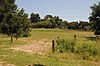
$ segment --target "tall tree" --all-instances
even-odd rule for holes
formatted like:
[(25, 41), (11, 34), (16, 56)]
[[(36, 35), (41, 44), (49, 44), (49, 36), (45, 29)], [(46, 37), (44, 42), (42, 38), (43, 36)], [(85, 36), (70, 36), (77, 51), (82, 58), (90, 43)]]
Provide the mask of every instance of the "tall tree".
[(92, 12), (90, 18), (89, 16), (90, 22), (92, 22), (93, 26), (93, 28), (95, 35), (100, 35), (100, 2), (97, 4), (95, 4), (92, 6), (91, 7)]
[(30, 19), (32, 23), (37, 23), (40, 19), (40, 18), (39, 14), (37, 14), (31, 13)]
[(15, 35), (16, 39), (19, 39), (17, 38), (23, 34), (28, 34), (30, 30), (30, 23), (31, 23), (29, 19), (28, 20), (28, 16), (25, 12), (24, 14), (24, 10), (22, 9), (19, 11), (18, 11), (12, 19), (11, 21), (14, 22), (13, 27), (14, 28), (13, 33)]
[(19, 12), (17, 9), (17, 5), (15, 4), (15, 0), (0, 0), (0, 32), (6, 34), (11, 37), (11, 42), (13, 42), (13, 36), (15, 35), (17, 38), (20, 34), (25, 33), (29, 31), (29, 24), (30, 24), (28, 20), (28, 16), (25, 12), (24, 14), (24, 10), (22, 8)]
[(11, 14), (17, 10), (17, 5), (15, 4), (15, 0), (0, 0), (0, 29), (2, 33), (6, 34), (11, 36), (11, 41), (14, 41), (12, 39), (12, 35), (13, 29), (12, 31), (13, 27), (13, 22), (11, 22), (12, 17), (13, 19), (13, 14)]

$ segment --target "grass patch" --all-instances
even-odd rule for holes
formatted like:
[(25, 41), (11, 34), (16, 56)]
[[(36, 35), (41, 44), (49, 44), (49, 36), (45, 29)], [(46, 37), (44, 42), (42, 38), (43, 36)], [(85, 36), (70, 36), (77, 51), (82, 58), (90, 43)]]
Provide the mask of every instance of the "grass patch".
[(71, 66), (75, 65), (73, 66), (81, 65), (90, 66), (92, 62), (87, 61), (85, 60), (86, 61), (82, 60), (76, 60), (72, 58), (71, 57), (73, 55), (69, 54), (71, 55), (70, 58), (68, 59), (63, 58), (62, 56), (65, 55), (69, 55), (67, 54), (62, 54), (64, 55), (57, 53), (59, 54), (50, 54), (46, 56), (38, 55), (33, 55), (35, 54), (30, 55), (26, 53), (18, 51), (8, 50), (0, 50), (0, 58), (2, 61), (6, 61), (7, 63), (11, 63), (16, 65), (19, 66), (27, 66), (31, 64), (42, 64), (48, 66), (62, 66), (60, 65), (67, 66)]

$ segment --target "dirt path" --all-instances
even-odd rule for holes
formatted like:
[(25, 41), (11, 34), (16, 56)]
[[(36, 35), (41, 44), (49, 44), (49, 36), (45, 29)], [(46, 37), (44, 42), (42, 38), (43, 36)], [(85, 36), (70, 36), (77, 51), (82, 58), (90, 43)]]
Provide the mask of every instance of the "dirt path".
[(2, 61), (4, 62), (0, 61), (0, 66), (17, 66), (13, 64), (4, 64), (7, 62)]
[(47, 41), (49, 40), (44, 40), (46, 39), (42, 40), (33, 40), (27, 41), (29, 40), (23, 40), (25, 41), (29, 44), (24, 45), (20, 45), (14, 46), (9, 49), (12, 49), (22, 51), (24, 51), (29, 53), (33, 53), (37, 54), (35, 53), (43, 54), (49, 52), (51, 47), (51, 43), (49, 42)]

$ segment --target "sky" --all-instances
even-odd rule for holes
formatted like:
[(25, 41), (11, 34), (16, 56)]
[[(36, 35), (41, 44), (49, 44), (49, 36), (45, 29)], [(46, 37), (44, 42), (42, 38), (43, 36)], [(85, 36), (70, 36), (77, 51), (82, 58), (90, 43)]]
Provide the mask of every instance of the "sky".
[(93, 6), (93, 4), (97, 4), (100, 0), (16, 0), (16, 4), (17, 4), (19, 9), (24, 8), (25, 12), (29, 14), (30, 15), (32, 13), (38, 13), (42, 19), (43, 18), (45, 17), (43, 16), (50, 14), (48, 15), (58, 16), (62, 19), (67, 21), (71, 21), (69, 22), (74, 21), (81, 21), (79, 20), (84, 21), (89, 21), (88, 18), (90, 15), (91, 11), (90, 6)]

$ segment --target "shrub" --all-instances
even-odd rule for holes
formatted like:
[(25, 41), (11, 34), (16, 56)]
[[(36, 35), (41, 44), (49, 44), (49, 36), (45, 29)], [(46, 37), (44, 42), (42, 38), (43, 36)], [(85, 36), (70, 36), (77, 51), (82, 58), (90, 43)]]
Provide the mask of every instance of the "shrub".
[(24, 34), (23, 32), (22, 37), (27, 37), (31, 36), (31, 34), (27, 32), (25, 33)]
[(66, 51), (70, 52), (74, 52), (74, 42), (72, 41), (61, 39), (57, 39), (56, 42), (56, 50), (59, 52), (66, 52)]
[(92, 59), (98, 56), (100, 56), (100, 51), (99, 47), (94, 46), (96, 45), (89, 44), (85, 43), (87, 44), (78, 45), (74, 45), (74, 41), (70, 40), (59, 39), (59, 37), (56, 41), (56, 46), (55, 47), (56, 51), (61, 52), (71, 52), (75, 54), (76, 54), (76, 57), (78, 54), (78, 57), (84, 60)]
[(91, 58), (89, 57), (94, 57), (98, 55), (99, 55), (99, 50), (95, 47), (91, 45), (85, 44), (81, 45), (83, 46), (79, 46), (75, 48), (75, 53), (79, 54), (82, 58), (84, 60)]

